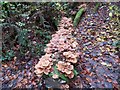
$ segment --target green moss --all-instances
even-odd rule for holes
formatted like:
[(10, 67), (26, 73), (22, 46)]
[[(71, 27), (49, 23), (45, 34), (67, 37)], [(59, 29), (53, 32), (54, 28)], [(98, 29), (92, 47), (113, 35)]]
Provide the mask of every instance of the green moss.
[(75, 28), (78, 24), (80, 20), (81, 15), (82, 15), (85, 10), (84, 8), (81, 8), (77, 13), (74, 19), (73, 24)]

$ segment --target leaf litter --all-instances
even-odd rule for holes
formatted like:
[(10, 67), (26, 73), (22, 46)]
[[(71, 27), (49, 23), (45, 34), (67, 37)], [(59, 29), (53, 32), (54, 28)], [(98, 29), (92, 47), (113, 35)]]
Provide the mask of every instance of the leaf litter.
[[(93, 13), (92, 9), (89, 9), (89, 11), (86, 11), (83, 17), (78, 25), (78, 28), (76, 29), (77, 35), (76, 34), (77, 41), (79, 44), (80, 57), (79, 60), (77, 67), (77, 68), (79, 71), (79, 76), (76, 77), (75, 80), (71, 81), (70, 86), (70, 88), (89, 88), (87, 87), (94, 88), (116, 88), (120, 87), (119, 83), (117, 80), (119, 79), (120, 71), (119, 73), (120, 67), (120, 59), (116, 54), (115, 56), (116, 51), (114, 46), (111, 45), (112, 43), (116, 38), (112, 29), (109, 23), (112, 23), (109, 21), (108, 14), (108, 9), (107, 5), (105, 5), (99, 9), (98, 8), (98, 12), (94, 13)], [(2, 87), (5, 88), (39, 88), (39, 84), (40, 78), (39, 78), (32, 72), (34, 72), (34, 68), (35, 64), (39, 61), (36, 59), (32, 59), (28, 62), (18, 63), (18, 61), (10, 61), (2, 64), (2, 76), (0, 79), (1, 82), (2, 80)], [(90, 6), (87, 7), (90, 8)]]

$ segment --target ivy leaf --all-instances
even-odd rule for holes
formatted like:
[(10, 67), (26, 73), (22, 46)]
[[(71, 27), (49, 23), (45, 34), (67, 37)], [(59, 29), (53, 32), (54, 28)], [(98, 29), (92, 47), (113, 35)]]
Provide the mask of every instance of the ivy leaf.
[(52, 72), (47, 75), (50, 77), (51, 77), (55, 74)]
[(59, 77), (60, 75), (60, 74), (58, 70), (57, 71), (57, 66), (54, 66), (54, 73), (58, 75)]
[(54, 70), (55, 74), (56, 74), (63, 80), (67, 82), (69, 82), (68, 78), (63, 74), (59, 74), (61, 73), (57, 70), (57, 66), (54, 66)]
[(76, 77), (78, 74), (78, 73), (74, 68), (73, 72)]
[(69, 82), (68, 78), (63, 74), (60, 74), (60, 78), (66, 81), (67, 82)]

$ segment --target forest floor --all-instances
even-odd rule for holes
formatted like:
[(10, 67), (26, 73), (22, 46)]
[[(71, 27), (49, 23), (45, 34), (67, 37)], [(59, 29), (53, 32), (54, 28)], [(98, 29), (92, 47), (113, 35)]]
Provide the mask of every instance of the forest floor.
[[(109, 18), (108, 12), (109, 14), (108, 7), (105, 5), (100, 8), (99, 9), (97, 13), (94, 13), (94, 12), (91, 7), (91, 6), (88, 7), (89, 9), (84, 16), (84, 17), (80, 22), (78, 28), (76, 29), (77, 33), (76, 37), (80, 46), (79, 47), (79, 51), (82, 52), (80, 62), (79, 60), (78, 70), (82, 70), (80, 72), (80, 80), (82, 87), (86, 87), (97, 88), (95, 87), (102, 88), (110, 88), (117, 87), (118, 83), (117, 81), (119, 77), (118, 77), (120, 74), (120, 58), (116, 55), (115, 54), (115, 47), (112, 46), (112, 41), (113, 43), (114, 39), (117, 39), (115, 35), (114, 31), (111, 26), (115, 26), (108, 20)], [(76, 85), (77, 87), (81, 85)]]
[[(120, 87), (120, 59), (116, 53), (115, 47), (113, 46), (112, 45), (113, 40), (117, 38), (116, 37), (111, 26), (112, 26), (112, 22), (110, 22), (108, 14), (108, 8), (105, 4), (104, 6), (100, 7), (96, 13), (94, 12), (92, 8), (90, 8), (91, 6), (86, 7), (89, 8), (82, 17), (77, 29), (76, 30), (76, 37), (79, 44), (79, 49), (77, 50), (81, 52), (81, 56), (77, 67), (78, 72), (80, 72), (78, 77), (70, 83), (70, 87), (73, 88), (116, 88)], [(14, 60), (7, 62), (2, 63), (2, 67), (1, 70), (3, 74), (2, 73), (2, 78), (0, 78), (0, 81), (2, 81), (2, 87), (5, 88), (40, 88), (38, 84), (39, 84), (40, 79), (35, 75), (34, 70), (35, 70), (34, 67), (36, 63), (37, 65), (38, 59), (34, 58), (32, 58), (28, 61), (24, 60), (25, 61), (20, 61), (14, 58)]]

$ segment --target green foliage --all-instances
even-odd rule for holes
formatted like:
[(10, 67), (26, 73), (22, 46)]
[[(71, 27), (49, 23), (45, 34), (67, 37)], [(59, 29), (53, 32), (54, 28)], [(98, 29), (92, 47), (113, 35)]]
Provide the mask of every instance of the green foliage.
[(16, 24), (21, 27), (26, 25), (24, 24), (26, 23), (19, 22), (16, 23)]
[(113, 42), (113, 46), (118, 47), (116, 48), (120, 48), (120, 40)]
[(67, 82), (70, 80), (63, 74), (59, 74), (61, 73), (57, 70), (57, 66), (54, 66), (54, 70), (55, 74), (56, 74), (63, 80)]
[(95, 13), (97, 11), (100, 5), (100, 2), (97, 2), (94, 9)]
[(10, 51), (7, 51), (4, 53), (1, 52), (2, 56), (0, 57), (0, 61), (9, 60), (11, 60), (14, 56), (14, 51), (12, 50), (8, 50)]
[[(4, 60), (8, 60), (8, 57), (12, 57), (11, 54), (12, 53), (7, 51), (10, 50), (12, 50), (15, 46), (13, 45), (18, 44), (19, 46), (19, 50), (21, 55), (26, 55), (24, 54), (28, 51), (30, 51), (31, 55), (35, 56), (38, 55), (36, 56), (43, 54), (44, 54), (44, 49), (46, 45), (49, 41), (51, 39), (51, 35), (50, 32), (44, 30), (40, 30), (36, 29), (31, 35), (31, 30), (25, 29), (21, 29), (17, 27), (17, 26), (13, 24), (4, 23), (1, 25), (2, 29), (3, 33), (2, 31), (3, 35), (4, 33), (3, 38), (3, 43), (2, 41), (3, 50), (4, 52), (1, 51), (1, 52), (4, 56), (3, 55), (1, 59)], [(31, 36), (32, 34), (35, 38), (39, 40), (39, 41), (38, 43), (37, 40), (35, 45), (33, 45), (33, 40), (32, 40), (33, 38), (30, 39), (29, 37), (33, 37)], [(5, 28), (7, 27), (8, 29)]]
[(11, 57), (13, 57), (15, 52), (13, 50), (15, 43), (16, 45), (17, 36), (19, 29), (16, 25), (7, 23), (4, 23), (0, 24), (2, 31), (3, 36), (2, 37), (2, 41), (3, 39), (2, 44), (1, 56), (2, 54), (1, 59), (2, 60), (9, 60), (13, 58)]
[[(111, 6), (109, 6), (109, 9), (110, 9), (110, 14), (109, 14), (111, 18), (114, 14), (116, 17), (119, 17), (120, 16), (120, 8), (117, 6), (116, 5), (111, 5)], [(110, 14), (111, 14), (111, 15)]]
[[(22, 53), (24, 55), (26, 51), (30, 51), (32, 54), (36, 56), (36, 55), (40, 55), (44, 53), (44, 49), (46, 45), (44, 44), (47, 44), (51, 38), (50, 34), (47, 32), (40, 30), (35, 30), (33, 33), (34, 37), (37, 37), (35, 38), (40, 40), (40, 42), (34, 41), (32, 41), (32, 40), (28, 38), (30, 36), (29, 32), (32, 32), (26, 29), (24, 29), (20, 31), (18, 35), (18, 42), (21, 47), (20, 48), (21, 55)], [(36, 43), (34, 44), (33, 42), (34, 42)], [(44, 43), (41, 43), (42, 42)]]
[[(7, 54), (7, 51), (10, 50), (15, 50), (12, 48), (17, 48), (18, 51), (20, 55), (26, 55), (24, 54), (28, 51), (34, 56), (40, 56), (44, 54), (44, 49), (51, 38), (51, 34), (58, 29), (57, 28), (57, 27), (62, 15), (66, 14), (67, 16), (71, 16), (69, 15), (69, 11), (72, 7), (73, 8), (71, 3), (65, 2), (62, 3), (58, 2), (52, 2), (46, 3), (36, 2), (32, 3), (28, 2), (8, 2), (4, 1), (6, 2), (0, 2), (1, 7), (2, 6), (0, 11), (1, 13), (0, 18), (0, 22), (2, 22), (2, 28), (4, 36), (3, 37), (3, 42), (2, 42), (4, 54)], [(74, 8), (76, 5), (75, 3)], [(15, 53), (16, 55), (16, 50)], [(64, 12), (66, 13), (63, 13)]]
[[(114, 23), (113, 27), (115, 27), (115, 29), (113, 28), (115, 30), (116, 29), (116, 31), (114, 32), (118, 39), (120, 35), (120, 7), (119, 7), (115, 5), (110, 5), (109, 8), (110, 12), (109, 15), (112, 21), (113, 23), (114, 21)], [(120, 48), (120, 40), (119, 39), (113, 42), (113, 46), (117, 47), (115, 48)], [(115, 24), (116, 24), (116, 25), (115, 26)]]
[(74, 68), (73, 72), (76, 77), (78, 74), (78, 73)]
[[(52, 21), (54, 22), (55, 26), (57, 27), (58, 26), (58, 24), (62, 16), (72, 17), (72, 14), (71, 11), (73, 11), (73, 9), (75, 9), (78, 6), (78, 3), (74, 2), (72, 4), (71, 2), (50, 2), (50, 3), (48, 3), (48, 6), (52, 7), (52, 10), (48, 12), (47, 15), (51, 16)], [(53, 13), (52, 15), (51, 13)], [(48, 13), (51, 12), (51, 13)], [(51, 14), (51, 15), (48, 14)]]
[[(54, 71), (48, 74), (49, 77), (51, 77), (55, 74), (58, 75), (59, 78), (67, 82), (71, 81), (65, 76), (65, 75), (60, 73), (57, 69), (57, 66), (54, 66)], [(78, 74), (78, 73), (74, 68), (73, 72), (75, 76), (75, 78)]]
[(57, 69), (57, 66), (54, 66), (54, 72), (51, 72), (48, 76), (52, 77), (54, 74), (58, 75), (58, 77), (67, 82), (69, 82), (69, 80), (65, 75), (60, 73)]
[(75, 28), (78, 24), (81, 16), (85, 10), (84, 8), (81, 8), (77, 13), (74, 19), (73, 24)]
[(24, 30), (19, 31), (18, 36), (18, 42), (21, 46), (25, 46), (25, 48), (28, 44), (28, 37), (27, 39), (28, 34), (28, 30), (26, 29), (22, 29)]
[(18, 14), (17, 8), (15, 7), (17, 7), (17, 3), (14, 3), (13, 1), (13, 3), (5, 1), (0, 3), (1, 7), (2, 5), (2, 10), (1, 8), (2, 16), (1, 14), (2, 18), (6, 18), (11, 16), (15, 14)]

